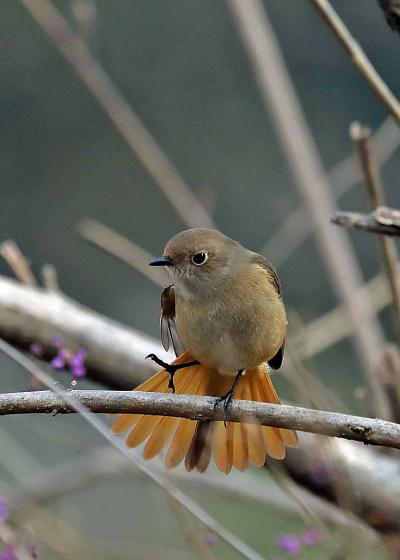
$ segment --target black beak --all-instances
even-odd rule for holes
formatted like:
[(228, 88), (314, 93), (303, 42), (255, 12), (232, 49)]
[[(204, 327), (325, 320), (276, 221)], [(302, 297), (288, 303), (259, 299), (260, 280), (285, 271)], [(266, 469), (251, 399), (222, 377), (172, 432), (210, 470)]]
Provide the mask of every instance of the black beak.
[(148, 264), (151, 266), (170, 266), (174, 264), (173, 260), (169, 257), (167, 256), (162, 256), (160, 257), (155, 259)]

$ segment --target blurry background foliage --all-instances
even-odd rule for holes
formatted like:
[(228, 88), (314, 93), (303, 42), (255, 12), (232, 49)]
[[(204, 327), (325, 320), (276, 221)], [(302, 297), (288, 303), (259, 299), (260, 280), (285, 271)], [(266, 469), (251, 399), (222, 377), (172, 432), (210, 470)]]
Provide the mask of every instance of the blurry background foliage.
[[(81, 218), (94, 217), (158, 256), (171, 235), (185, 228), (165, 197), (49, 40), (17, 0), (2, 0), (0, 7), (0, 239), (13, 238), (31, 260), (35, 274), (46, 261), (55, 264), (63, 291), (97, 311), (158, 337), (159, 289), (134, 270), (83, 242), (75, 229)], [(79, 33), (204, 205), (209, 209), (220, 229), (256, 252), (300, 203), (270, 119), (262, 103), (251, 68), (225, 3), (213, 0), (82, 0), (54, 2)], [(354, 150), (348, 137), (348, 126), (355, 118), (376, 129), (386, 114), (356, 73), (308, 1), (268, 0), (264, 1), (327, 170)], [(113, 540), (127, 543), (104, 558), (193, 558), (172, 514), (157, 515), (169, 505), (160, 490), (147, 481), (124, 479), (90, 486), (49, 506), (51, 511), (71, 523), (90, 541)], [(50, 432), (47, 417), (38, 416), (33, 419), (11, 417), (0, 421), (0, 454), (9, 453), (8, 469), (0, 465), (0, 482), (15, 487), (15, 473), (25, 476), (66, 459), (102, 442), (78, 417), (55, 418)], [(336, 300), (312, 237), (279, 268), (287, 306), (306, 322), (334, 308)], [(333, 3), (391, 89), (399, 93), (400, 38), (389, 30), (375, 1), (369, 0), (338, 0)], [(244, 504), (210, 495), (203, 494), (203, 503), (260, 551), (272, 551), (279, 531), (300, 530), (297, 520), (252, 504)], [(359, 404), (351, 401), (351, 393), (362, 377), (349, 341), (335, 346), (316, 359), (320, 378), (357, 412)], [(366, 280), (380, 270), (374, 236), (357, 232), (350, 234)], [(398, 186), (399, 152), (382, 169), (388, 205), (400, 206)], [(24, 389), (29, 380), (7, 361), (1, 360), (0, 391)], [(366, 190), (359, 184), (338, 201), (341, 209), (367, 210)], [(389, 339), (393, 338), (388, 310), (381, 317)], [(234, 558), (234, 554), (220, 545), (219, 557)], [(7, 266), (0, 261), (0, 273), (9, 274)], [(168, 552), (168, 545), (182, 550), (181, 554)], [(56, 558), (49, 553), (42, 551), (39, 558)], [(137, 556), (131, 547), (136, 542)], [(154, 523), (156, 534), (149, 532)]]

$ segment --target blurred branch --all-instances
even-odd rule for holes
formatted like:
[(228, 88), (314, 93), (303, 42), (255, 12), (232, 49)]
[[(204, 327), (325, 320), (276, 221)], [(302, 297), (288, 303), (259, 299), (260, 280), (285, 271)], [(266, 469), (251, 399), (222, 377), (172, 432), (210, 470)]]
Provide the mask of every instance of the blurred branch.
[(312, 0), (317, 10), (331, 29), (337, 39), (348, 55), (351, 62), (355, 66), (370, 88), (385, 108), (400, 125), (400, 103), (392, 93), (375, 69), (358, 43), (353, 37), (328, 0)]
[(385, 18), (389, 26), (394, 30), (400, 32), (400, 0), (378, 0), (379, 3), (385, 15)]
[(376, 210), (368, 214), (349, 212), (337, 211), (331, 220), (334, 224), (349, 228), (356, 228), (375, 233), (393, 236), (400, 236), (400, 210), (384, 207), (378, 207)]
[(310, 219), (315, 224), (316, 240), (333, 286), (340, 300), (349, 312), (349, 317), (354, 329), (354, 340), (362, 366), (374, 396), (374, 404), (377, 414), (386, 418), (390, 418), (390, 408), (376, 374), (376, 368), (382, 356), (383, 333), (371, 311), (369, 301), (359, 297), (362, 280), (360, 270), (347, 237), (330, 227), (329, 220), (335, 206), (319, 155), (289, 75), (277, 40), (264, 8), (260, 0), (250, 0), (245, 3), (240, 0), (227, 0), (253, 67), (265, 105), (271, 111), (281, 143), (291, 169), (295, 184), (300, 192), (309, 213)]
[(111, 229), (92, 219), (84, 219), (78, 226), (78, 230), (82, 238), (88, 242), (119, 259), (137, 270), (147, 278), (162, 287), (168, 283), (164, 272), (148, 266), (149, 262), (155, 257), (143, 249), (132, 241), (117, 233)]
[[(289, 512), (304, 515), (304, 506), (311, 519), (317, 519), (343, 526), (350, 526), (362, 533), (364, 537), (372, 541), (377, 540), (377, 534), (360, 520), (301, 487), (297, 487), (298, 499), (294, 500), (273, 480), (264, 479), (260, 492), (260, 480), (248, 472), (231, 472), (229, 477), (223, 477), (209, 469), (206, 476), (193, 471), (190, 476), (190, 486), (202, 491), (229, 497), (238, 497)], [(133, 473), (126, 458), (108, 447), (102, 447), (94, 450), (90, 450), (76, 458), (45, 470), (38, 470), (36, 475), (25, 480), (24, 489), (10, 501), (9, 508), (12, 514), (17, 513), (25, 508), (30, 502), (43, 503), (80, 489), (95, 481), (117, 476), (126, 475), (145, 478), (142, 472)], [(170, 478), (176, 482), (188, 482), (187, 471), (179, 467), (168, 472)], [(162, 460), (152, 462), (157, 469), (165, 469)]]
[[(379, 172), (378, 163), (372, 148), (370, 140), (371, 133), (369, 129), (361, 126), (359, 122), (354, 122), (350, 128), (350, 135), (356, 147), (364, 177), (365, 184), (368, 192), (369, 203), (371, 211), (385, 204), (384, 195), (384, 191)], [(400, 343), (400, 286), (396, 270), (398, 263), (398, 257), (397, 248), (394, 239), (387, 236), (379, 236), (378, 241), (381, 251), (384, 269), (386, 273), (392, 297), (394, 325), (398, 340)]]
[[(348, 481), (350, 488), (349, 493), (353, 499), (347, 502), (345, 510), (350, 510), (376, 530), (385, 534), (396, 533), (400, 530), (400, 491), (399, 464), (398, 457), (382, 454), (373, 449), (340, 439), (332, 440), (324, 440), (333, 445), (334, 461)], [(300, 444), (297, 450), (288, 449), (287, 457), (283, 464), (294, 480), (315, 494), (337, 504), (336, 484), (339, 475), (335, 466), (324, 452), (321, 437), (307, 434), (300, 434)]]
[[(77, 400), (92, 412), (114, 414), (121, 413), (161, 415), (211, 421), (220, 420), (255, 423), (275, 427), (292, 429), (358, 441), (368, 444), (400, 448), (400, 425), (378, 419), (366, 418), (338, 413), (315, 410), (285, 405), (235, 400), (227, 411), (218, 407), (214, 409), (216, 399), (212, 397), (201, 397), (189, 395), (182, 395), (125, 391), (95, 391), (73, 390), (68, 393), (73, 401)], [(60, 396), (56, 396), (50, 391), (0, 394), (0, 415), (36, 413), (67, 413), (76, 412), (75, 407)]]
[(101, 382), (106, 383), (108, 387), (130, 389), (155, 371), (155, 367), (143, 358), (149, 353), (161, 351), (159, 342), (136, 331), (109, 319), (75, 302), (59, 292), (51, 292), (35, 287), (24, 286), (14, 280), (0, 276), (0, 335), (23, 348), (28, 348), (31, 342), (39, 342), (46, 353), (54, 352), (52, 342), (55, 337), (61, 337), (66, 346), (83, 347), (87, 353), (87, 361), (88, 371), (91, 377)]
[(36, 286), (37, 283), (32, 273), (29, 263), (13, 240), (6, 240), (0, 244), (0, 254), (10, 267), (21, 283), (30, 286)]
[(119, 90), (99, 63), (90, 52), (86, 44), (71, 27), (56, 6), (49, 0), (20, 0), (21, 3), (52, 40), (59, 51), (76, 73), (97, 101), (132, 150), (140, 160), (158, 186), (186, 225), (190, 227), (215, 227), (213, 220), (192, 192), (178, 172)]
[(52, 292), (58, 292), (60, 289), (58, 281), (58, 277), (56, 268), (52, 264), (44, 264), (41, 270), (42, 278), (43, 285), (47, 291)]

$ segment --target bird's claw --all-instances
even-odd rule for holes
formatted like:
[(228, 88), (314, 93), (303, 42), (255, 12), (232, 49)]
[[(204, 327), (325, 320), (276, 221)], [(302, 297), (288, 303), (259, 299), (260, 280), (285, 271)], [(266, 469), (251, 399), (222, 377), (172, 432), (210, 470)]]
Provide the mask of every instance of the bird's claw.
[(168, 373), (169, 373), (168, 387), (170, 390), (171, 388), (173, 393), (175, 393), (175, 386), (173, 380), (174, 375), (177, 369), (180, 369), (176, 365), (172, 365), (165, 362), (158, 358), (154, 353), (149, 353), (151, 354), (147, 355), (145, 359), (150, 359), (156, 363), (161, 367)]
[(223, 405), (224, 411), (227, 411), (233, 399), (234, 393), (232, 389), (225, 394), (217, 398), (214, 405), (214, 410), (216, 410), (216, 409), (221, 402), (223, 402)]

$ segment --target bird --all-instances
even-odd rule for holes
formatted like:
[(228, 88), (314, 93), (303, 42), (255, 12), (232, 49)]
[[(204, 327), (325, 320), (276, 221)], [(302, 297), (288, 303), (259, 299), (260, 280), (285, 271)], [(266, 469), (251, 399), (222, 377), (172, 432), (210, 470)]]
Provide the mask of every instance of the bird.
[[(177, 357), (170, 365), (153, 354), (148, 356), (163, 369), (138, 386), (135, 390), (218, 397), (214, 404), (228, 409), (233, 398), (280, 404), (269, 374), (269, 368), (279, 369), (283, 359), (287, 322), (280, 281), (272, 265), (262, 256), (247, 249), (238, 242), (216, 230), (200, 228), (183, 231), (173, 236), (166, 245), (162, 256), (150, 262), (151, 266), (164, 266), (171, 282), (161, 293), (160, 335), (163, 347), (167, 351), (172, 347)], [(164, 463), (168, 469), (177, 467), (183, 460), (187, 471), (197, 470), (204, 473), (213, 458), (220, 471), (227, 474), (234, 468), (242, 472), (251, 464), (259, 467), (264, 466), (267, 456), (283, 460), (286, 447), (298, 447), (297, 433), (289, 429), (274, 428), (253, 423), (196, 420), (138, 414), (120, 414), (113, 424), (112, 430), (116, 435), (129, 431), (125, 444), (132, 449), (146, 441), (143, 452), (144, 459), (152, 459), (166, 449)]]

